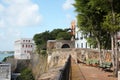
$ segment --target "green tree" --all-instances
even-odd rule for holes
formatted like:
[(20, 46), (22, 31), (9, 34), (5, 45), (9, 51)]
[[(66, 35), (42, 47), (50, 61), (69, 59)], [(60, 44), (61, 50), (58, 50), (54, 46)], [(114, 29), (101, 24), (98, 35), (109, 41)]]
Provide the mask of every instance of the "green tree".
[[(116, 38), (117, 31), (119, 31), (120, 30), (119, 27), (119, 18), (120, 8), (119, 10), (120, 5), (120, 1), (118, 0), (75, 0), (76, 3), (74, 5), (76, 8), (77, 13), (78, 11), (77, 21), (78, 19), (78, 25), (82, 31), (83, 30), (85, 32), (91, 33), (96, 39), (99, 49), (103, 48), (101, 47), (105, 48), (108, 44), (107, 40), (108, 40), (109, 35), (111, 35), (112, 51), (113, 61), (114, 71), (116, 75), (118, 70), (118, 65), (117, 61), (118, 61), (117, 55), (114, 54), (117, 54), (117, 36)], [(100, 56), (102, 56), (101, 54)]]
[(103, 42), (102, 44), (103, 39), (106, 39), (103, 37), (107, 37), (105, 36), (104, 36), (107, 32), (102, 28), (101, 24), (103, 21), (104, 15), (106, 15), (106, 11), (105, 11), (107, 7), (105, 7), (107, 6), (102, 4), (106, 2), (106, 0), (75, 0), (75, 4), (74, 5), (76, 9), (77, 14), (78, 12), (77, 18), (78, 26), (83, 32), (84, 33), (88, 34), (88, 38), (93, 38), (93, 36), (96, 41), (94, 42), (97, 42), (97, 46), (99, 49), (99, 55), (100, 61), (102, 64), (103, 56), (101, 52), (102, 47), (103, 48), (102, 46), (104, 46)]
[(35, 34), (33, 38), (37, 47), (38, 54), (39, 53), (41, 53), (41, 50), (44, 50), (42, 49), (46, 50), (47, 40), (57, 40), (55, 39), (64, 40), (70, 40), (71, 39), (71, 35), (69, 34), (68, 29), (54, 29), (54, 30), (50, 32), (48, 31), (43, 32), (38, 34)]
[(50, 32), (52, 40), (54, 40), (58, 37), (57, 36), (60, 32), (64, 32), (64, 30), (62, 29), (55, 29)]
[(32, 74), (32, 71), (30, 69), (26, 68), (22, 71), (21, 70), (21, 75), (15, 80), (35, 80)]
[(70, 33), (66, 32), (61, 32), (57, 34), (56, 39), (59, 40), (70, 40), (71, 38), (71, 37)]
[(71, 36), (69, 32), (67, 31), (70, 29), (65, 28), (67, 29), (55, 29), (52, 31), (50, 33), (52, 40), (58, 39), (62, 40), (60, 39), (65, 40), (70, 40), (71, 38)]
[(50, 39), (50, 32), (49, 31), (45, 31), (45, 32), (37, 34), (35, 34), (33, 38), (35, 42), (37, 49), (38, 53), (40, 53), (41, 49), (46, 49), (47, 40)]
[(109, 4), (107, 4), (111, 7), (109, 7), (109, 11), (108, 11), (106, 16), (105, 17), (103, 24), (103, 28), (109, 32), (111, 37), (111, 41), (112, 51), (112, 57), (113, 63), (114, 75), (117, 76), (118, 71), (119, 67), (118, 58), (118, 52), (117, 37), (117, 32), (120, 31), (120, 8), (119, 10), (120, 5), (120, 1), (118, 0), (108, 0)]

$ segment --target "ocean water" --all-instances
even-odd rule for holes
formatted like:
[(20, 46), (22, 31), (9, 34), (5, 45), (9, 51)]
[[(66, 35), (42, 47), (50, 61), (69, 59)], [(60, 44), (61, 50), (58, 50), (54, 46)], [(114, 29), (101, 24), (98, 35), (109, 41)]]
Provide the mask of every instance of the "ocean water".
[(0, 62), (6, 57), (11, 56), (15, 53), (0, 53)]

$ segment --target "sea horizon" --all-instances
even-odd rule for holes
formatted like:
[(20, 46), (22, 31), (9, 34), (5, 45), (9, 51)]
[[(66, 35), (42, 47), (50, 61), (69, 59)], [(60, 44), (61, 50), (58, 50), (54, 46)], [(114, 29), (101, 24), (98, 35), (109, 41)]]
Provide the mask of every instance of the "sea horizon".
[(2, 60), (6, 57), (14, 55), (14, 53), (0, 53), (0, 62), (2, 62)]

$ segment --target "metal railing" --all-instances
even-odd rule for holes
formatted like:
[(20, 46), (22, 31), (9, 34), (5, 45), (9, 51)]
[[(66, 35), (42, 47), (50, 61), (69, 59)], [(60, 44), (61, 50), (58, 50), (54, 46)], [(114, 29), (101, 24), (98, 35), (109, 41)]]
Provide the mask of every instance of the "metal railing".
[(71, 54), (66, 62), (64, 67), (60, 70), (60, 74), (58, 78), (58, 80), (70, 80), (70, 76), (71, 66)]

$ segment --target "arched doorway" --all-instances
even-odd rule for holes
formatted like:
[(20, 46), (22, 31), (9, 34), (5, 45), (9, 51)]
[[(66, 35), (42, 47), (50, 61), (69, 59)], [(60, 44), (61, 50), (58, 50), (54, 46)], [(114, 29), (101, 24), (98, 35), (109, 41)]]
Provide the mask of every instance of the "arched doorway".
[(71, 47), (67, 44), (63, 44), (61, 48), (69, 48)]

